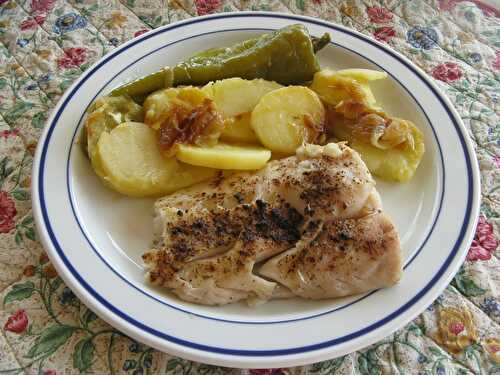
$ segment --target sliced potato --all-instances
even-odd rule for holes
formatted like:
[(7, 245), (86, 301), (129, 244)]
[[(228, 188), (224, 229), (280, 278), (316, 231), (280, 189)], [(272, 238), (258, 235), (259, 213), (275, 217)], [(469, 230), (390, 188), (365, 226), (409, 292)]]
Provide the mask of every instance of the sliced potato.
[(217, 110), (213, 101), (199, 88), (187, 86), (186, 87), (165, 89), (152, 94), (145, 100), (145, 122), (155, 130), (159, 130), (159, 147), (166, 156), (174, 156), (177, 150), (176, 144), (193, 144), (203, 146), (210, 146), (216, 143), (224, 126), (222, 118)]
[(414, 148), (399, 148), (381, 149), (369, 144), (356, 139), (353, 139), (349, 144), (352, 148), (359, 152), (362, 158), (371, 172), (375, 175), (387, 180), (392, 181), (404, 182), (408, 181), (413, 177), (425, 151), (422, 133), (414, 126), (413, 131)]
[(336, 74), (343, 76), (350, 77), (360, 82), (367, 82), (384, 79), (388, 77), (387, 73), (383, 71), (378, 71), (369, 69), (355, 68), (351, 68), (349, 69), (344, 69), (336, 71)]
[(370, 171), (375, 175), (387, 180), (405, 182), (412, 178), (423, 156), (425, 149), (423, 134), (414, 124), (409, 121), (388, 116), (383, 112), (363, 114), (356, 118), (348, 118), (338, 113), (333, 113), (329, 108), (328, 127), (332, 135), (343, 141), (348, 141), (350, 146), (360, 153)]
[(226, 119), (224, 122), (224, 128), (221, 134), (221, 139), (225, 141), (233, 142), (256, 143), (260, 142), (256, 135), (251, 126), (251, 112), (247, 112), (240, 115)]
[(352, 77), (339, 75), (338, 73), (332, 70), (325, 69), (315, 74), (310, 88), (319, 95), (322, 100), (328, 104), (335, 105), (345, 100), (351, 100), (357, 102), (366, 103), (370, 100), (366, 92), (368, 90), (362, 84)]
[(179, 160), (189, 164), (220, 169), (241, 170), (254, 170), (262, 168), (271, 157), (271, 152), (265, 148), (250, 146), (241, 146), (219, 143), (212, 147), (203, 147), (180, 145), (176, 155)]
[(102, 133), (98, 143), (96, 157), (94, 161), (96, 173), (100, 176), (106, 185), (123, 194), (136, 197), (155, 196), (169, 193), (209, 178), (215, 174), (214, 170), (182, 164), (174, 158), (165, 158), (157, 147), (157, 133), (144, 123), (128, 122), (119, 125), (109, 133)]
[(171, 109), (172, 111), (173, 102), (179, 94), (180, 88), (169, 88), (167, 89), (159, 90), (149, 95), (144, 102), (144, 109), (145, 115), (144, 122), (151, 127), (156, 130), (160, 129), (161, 124), (170, 113)]
[(366, 103), (371, 106), (376, 106), (376, 100), (374, 95), (370, 87), (369, 82), (373, 81), (385, 79), (389, 76), (386, 72), (373, 70), (369, 69), (353, 68), (351, 69), (345, 69), (337, 71), (336, 74), (346, 77), (350, 77), (354, 79), (360, 83), (361, 87), (364, 92), (366, 96)]
[(366, 96), (366, 104), (371, 107), (376, 107), (378, 108), (377, 104), (376, 99), (368, 83), (361, 83), (361, 85), (362, 89)]
[(156, 130), (160, 129), (161, 125), (168, 119), (192, 111), (198, 106), (202, 105), (206, 99), (212, 100), (207, 94), (199, 88), (190, 86), (184, 87), (170, 88), (157, 91), (148, 96), (144, 103), (144, 107), (145, 115), (144, 122)]
[(252, 113), (251, 120), (252, 128), (263, 145), (275, 152), (288, 155), (294, 154), (296, 149), (304, 143), (312, 143), (323, 132), (325, 119), (325, 109), (317, 95), (311, 90), (302, 86), (289, 86), (272, 91), (262, 97)]
[[(373, 79), (358, 78), (364, 76), (358, 71), (365, 69), (347, 69), (341, 74), (333, 70), (325, 69), (315, 74), (310, 88), (317, 93), (324, 102), (331, 105), (336, 105), (345, 100), (349, 100), (361, 103), (372, 107), (376, 107), (376, 100), (369, 85), (369, 81)], [(370, 72), (377, 72), (375, 71), (367, 71)]]
[(85, 122), (85, 127), (87, 139), (87, 147), (88, 155), (92, 160), (98, 140), (103, 132), (108, 132), (121, 123), (128, 121), (142, 121), (144, 116), (142, 107), (129, 98), (124, 96), (116, 97), (104, 97), (99, 99), (90, 107), (88, 115)]
[(262, 96), (269, 92), (282, 87), (281, 85), (275, 82), (262, 79), (247, 80), (240, 78), (230, 78), (209, 83), (202, 88), (202, 89), (215, 103), (217, 109), (224, 118), (230, 118), (247, 112), (251, 112)]

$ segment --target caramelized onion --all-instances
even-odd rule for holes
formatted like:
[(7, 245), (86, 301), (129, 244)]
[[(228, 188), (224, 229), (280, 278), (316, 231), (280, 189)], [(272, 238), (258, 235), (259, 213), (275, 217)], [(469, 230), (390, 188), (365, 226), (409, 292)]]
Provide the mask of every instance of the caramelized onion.
[(177, 144), (208, 145), (214, 144), (219, 136), (222, 125), (222, 120), (216, 110), (213, 101), (205, 98), (201, 104), (191, 107), (180, 104), (174, 104), (169, 116), (160, 124), (160, 132), (159, 143), (160, 149), (170, 155), (175, 154), (175, 147)]

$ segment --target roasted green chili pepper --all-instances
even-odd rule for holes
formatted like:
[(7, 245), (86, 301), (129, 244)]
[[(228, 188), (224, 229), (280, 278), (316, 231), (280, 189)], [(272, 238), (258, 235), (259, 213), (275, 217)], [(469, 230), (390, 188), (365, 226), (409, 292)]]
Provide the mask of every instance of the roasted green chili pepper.
[(320, 38), (311, 38), (304, 26), (298, 24), (286, 27), (271, 33), (224, 48), (213, 48), (197, 54), (171, 68), (167, 67), (159, 71), (119, 87), (111, 92), (112, 96), (128, 94), (137, 101), (142, 102), (147, 94), (162, 88), (180, 85), (201, 85), (210, 81), (233, 77), (239, 77), (247, 79), (261, 78), (274, 81), (283, 84), (298, 84), (311, 80), (314, 73), (320, 69), (315, 53), (324, 47), (330, 40), (329, 34), (325, 34)]

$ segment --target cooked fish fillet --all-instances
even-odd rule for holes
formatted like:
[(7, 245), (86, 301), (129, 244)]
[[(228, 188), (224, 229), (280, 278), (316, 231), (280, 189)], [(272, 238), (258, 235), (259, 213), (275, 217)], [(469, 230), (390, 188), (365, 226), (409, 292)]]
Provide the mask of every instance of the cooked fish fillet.
[(251, 303), (294, 296), (317, 299), (343, 296), (393, 284), (398, 280), (401, 274), (401, 252), (397, 233), (389, 219), (381, 213), (381, 203), (371, 175), (357, 153), (342, 143), (323, 146), (307, 145), (299, 149), (296, 156), (270, 162), (261, 171), (222, 175), (212, 181), (188, 188), (158, 200), (155, 206), (156, 215), (155, 224), (157, 237), (154, 248), (142, 256), (149, 270), (147, 277), (151, 283), (168, 288), (184, 300), (211, 305), (220, 305), (243, 300)]
[(276, 256), (265, 263), (259, 270), (259, 274), (280, 283), (285, 286), (296, 295), (304, 298), (319, 299), (346, 296), (363, 292), (372, 289), (393, 285), (398, 281), (401, 275), (401, 259), (397, 232), (388, 217), (382, 213), (377, 212), (361, 218), (354, 219), (334, 220), (325, 223), (313, 222), (313, 226), (319, 229), (316, 235), (306, 241), (300, 241), (295, 247)]

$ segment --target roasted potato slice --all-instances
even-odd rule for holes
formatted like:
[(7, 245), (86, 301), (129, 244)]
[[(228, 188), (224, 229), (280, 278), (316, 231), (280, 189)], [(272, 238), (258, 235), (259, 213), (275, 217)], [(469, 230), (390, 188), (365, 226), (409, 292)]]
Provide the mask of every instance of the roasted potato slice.
[(261, 143), (274, 152), (287, 155), (294, 154), (296, 149), (304, 143), (313, 143), (324, 130), (325, 112), (324, 106), (316, 94), (305, 86), (288, 86), (270, 92), (262, 97), (252, 113), (251, 120), (251, 125)]
[(175, 191), (214, 176), (215, 170), (183, 164), (177, 161), (174, 157), (168, 158), (161, 153), (157, 144), (157, 133), (145, 124), (134, 122), (126, 122), (116, 127), (109, 133), (102, 133), (97, 145), (96, 157), (94, 161), (96, 172), (107, 186), (123, 194), (136, 197), (157, 196)]
[(269, 92), (282, 87), (281, 85), (275, 82), (262, 79), (258, 79), (248, 80), (240, 78), (230, 78), (227, 79), (211, 82), (203, 87), (202, 89), (215, 103), (217, 109), (224, 119), (234, 117), (252, 111), (259, 101), (261, 97)]
[(350, 77), (360, 82), (367, 82), (385, 79), (388, 77), (387, 73), (383, 71), (378, 71), (369, 69), (355, 68), (351, 68), (349, 69), (344, 69), (336, 71), (336, 75), (337, 74), (341, 76)]
[(220, 169), (241, 170), (256, 170), (262, 168), (271, 157), (271, 152), (261, 147), (242, 145), (232, 145), (219, 143), (212, 147), (203, 147), (180, 145), (176, 155), (178, 159), (186, 163), (194, 165)]
[(221, 140), (232, 142), (237, 142), (250, 143), (255, 144), (260, 142), (256, 135), (251, 126), (251, 112), (247, 112), (242, 114), (234, 116), (229, 118), (224, 121), (224, 128), (221, 134)]
[(337, 139), (348, 141), (350, 146), (361, 154), (370, 171), (375, 175), (387, 180), (403, 182), (409, 181), (413, 176), (423, 156), (425, 149), (423, 134), (412, 122), (397, 118), (391, 117), (382, 112), (372, 112), (368, 111), (354, 118), (355, 111), (349, 111), (349, 119), (339, 112), (346, 109), (345, 102), (337, 106), (336, 110), (328, 109), (328, 129)]
[(213, 101), (203, 90), (197, 87), (185, 86), (186, 87), (170, 88), (159, 90), (149, 95), (144, 102), (144, 109), (145, 115), (144, 122), (155, 130), (159, 130), (162, 124), (168, 119), (174, 116), (180, 111), (189, 111), (202, 104), (207, 100)]
[(380, 72), (361, 69), (348, 69), (341, 71), (336, 71), (325, 69), (315, 74), (313, 81), (310, 88), (317, 93), (324, 102), (330, 105), (336, 105), (343, 101), (348, 100), (362, 103), (374, 107), (376, 106), (376, 100), (369, 85), (369, 81), (375, 80), (367, 78), (372, 74), (371, 78), (375, 78), (376, 73), (380, 73), (379, 78), (383, 74)]
[(130, 98), (126, 96), (120, 96), (116, 97), (104, 97), (99, 99), (89, 108), (88, 115), (85, 122), (85, 126), (88, 156), (92, 159), (94, 155), (98, 140), (103, 132), (109, 132), (115, 127), (121, 123), (128, 121), (143, 121), (144, 114), (141, 106), (137, 104)]
[(203, 146), (214, 145), (219, 138), (224, 125), (223, 120), (216, 108), (213, 100), (208, 97), (200, 88), (190, 87), (172, 88), (158, 91), (149, 96), (144, 103), (145, 111), (145, 122), (154, 129), (159, 131), (158, 143), (161, 150), (168, 156), (172, 156), (176, 154), (178, 144), (187, 144)]

